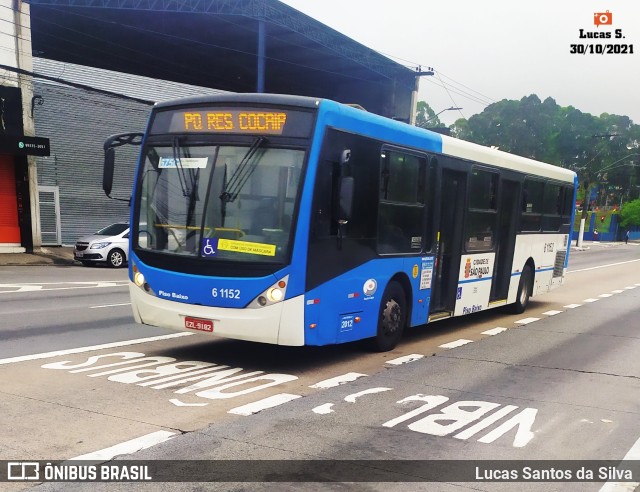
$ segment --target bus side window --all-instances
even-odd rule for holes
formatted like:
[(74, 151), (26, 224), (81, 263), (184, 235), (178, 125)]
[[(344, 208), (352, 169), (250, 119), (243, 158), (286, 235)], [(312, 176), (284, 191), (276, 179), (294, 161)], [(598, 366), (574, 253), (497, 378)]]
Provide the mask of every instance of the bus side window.
[(474, 168), (469, 176), (468, 199), (469, 207), (467, 218), (466, 245), (467, 251), (483, 251), (490, 250), (494, 247), (497, 223), (497, 194), (499, 174), (482, 169)]
[(425, 191), (426, 159), (415, 155), (407, 154), (394, 150), (384, 149), (380, 155), (380, 183), (377, 234), (377, 253), (386, 254), (421, 252), (424, 241), (423, 221), (425, 206)]

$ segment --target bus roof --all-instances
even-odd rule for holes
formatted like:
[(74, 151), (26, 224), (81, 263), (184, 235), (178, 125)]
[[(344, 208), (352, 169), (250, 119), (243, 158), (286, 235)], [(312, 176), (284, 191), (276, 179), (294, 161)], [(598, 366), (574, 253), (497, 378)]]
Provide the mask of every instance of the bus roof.
[(303, 96), (274, 94), (229, 93), (227, 94), (196, 96), (158, 103), (153, 108), (160, 109), (217, 103), (238, 104), (271, 104), (279, 106), (290, 106), (314, 109), (320, 109), (320, 122), (324, 125), (339, 128), (374, 137), (384, 141), (428, 151), (529, 174), (572, 183), (577, 175), (571, 170), (505, 152), (423, 129), (398, 121), (393, 120), (330, 100)]

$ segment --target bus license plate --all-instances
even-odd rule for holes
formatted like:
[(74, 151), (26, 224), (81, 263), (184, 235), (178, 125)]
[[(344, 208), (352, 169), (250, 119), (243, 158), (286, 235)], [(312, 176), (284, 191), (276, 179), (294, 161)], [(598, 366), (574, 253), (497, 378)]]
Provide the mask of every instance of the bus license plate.
[(188, 329), (206, 332), (213, 332), (213, 321), (204, 319), (200, 319), (191, 317), (185, 317), (185, 327)]

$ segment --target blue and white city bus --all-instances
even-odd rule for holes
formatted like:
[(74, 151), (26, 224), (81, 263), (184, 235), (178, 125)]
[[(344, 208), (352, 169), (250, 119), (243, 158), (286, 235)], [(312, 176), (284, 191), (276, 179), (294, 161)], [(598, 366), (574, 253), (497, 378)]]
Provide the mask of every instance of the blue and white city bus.
[[(136, 322), (173, 329), (209, 333), (223, 337), (291, 346), (334, 344), (369, 338), (378, 351), (395, 348), (404, 330), (438, 320), (508, 305), (513, 312), (523, 312), (532, 296), (548, 292), (564, 283), (575, 200), (576, 176), (572, 171), (448, 137), (328, 100), (294, 96), (259, 94), (237, 94), (184, 99), (155, 105), (144, 135), (131, 203), (130, 292)], [(104, 192), (110, 195), (115, 147), (135, 140), (135, 134), (113, 136), (105, 144)]]

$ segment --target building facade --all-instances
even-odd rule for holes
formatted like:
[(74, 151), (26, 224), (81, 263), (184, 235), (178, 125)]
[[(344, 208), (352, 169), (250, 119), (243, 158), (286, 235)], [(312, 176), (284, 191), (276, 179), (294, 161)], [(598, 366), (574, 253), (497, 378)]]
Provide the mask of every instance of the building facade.
[[(35, 128), (38, 133), (48, 135), (50, 140), (50, 155), (36, 158), (38, 173), (39, 213), (42, 242), (43, 246), (72, 245), (81, 235), (86, 235), (114, 222), (127, 221), (129, 216), (128, 202), (107, 198), (102, 190), (103, 144), (106, 138), (113, 134), (131, 132), (143, 132), (153, 103), (179, 97), (221, 93), (214, 89), (198, 87), (34, 57), (34, 93), (38, 101), (34, 111)], [(125, 146), (118, 149), (112, 196), (126, 200), (130, 197), (139, 147)], [(62, 73), (65, 84), (51, 80)], [(83, 88), (90, 85), (92, 89)]]

